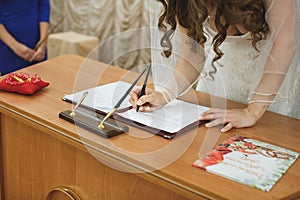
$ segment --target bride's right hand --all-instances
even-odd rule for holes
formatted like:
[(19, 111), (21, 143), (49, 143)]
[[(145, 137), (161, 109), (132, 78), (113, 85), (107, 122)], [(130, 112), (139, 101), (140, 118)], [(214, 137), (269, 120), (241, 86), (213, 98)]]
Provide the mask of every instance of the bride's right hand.
[(150, 88), (146, 88), (145, 95), (144, 95), (139, 98), (138, 97), (141, 91), (141, 88), (136, 88), (130, 93), (130, 97), (129, 101), (132, 105), (135, 110), (137, 106), (140, 106), (139, 111), (144, 112), (150, 112), (158, 109), (162, 107), (167, 104), (167, 103), (162, 93), (154, 90)]

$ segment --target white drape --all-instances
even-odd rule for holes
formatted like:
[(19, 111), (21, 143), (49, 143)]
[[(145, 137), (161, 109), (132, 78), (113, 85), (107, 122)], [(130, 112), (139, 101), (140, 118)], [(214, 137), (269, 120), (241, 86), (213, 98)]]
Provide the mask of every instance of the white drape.
[[(57, 28), (56, 32), (63, 32), (72, 31), (88, 35), (97, 36), (99, 39), (100, 43), (117, 34), (118, 34), (118, 43), (108, 46), (110, 47), (104, 46), (108, 49), (100, 49), (99, 60), (111, 63), (118, 66), (129, 69), (135, 66), (151, 62), (150, 61), (150, 50), (145, 49), (143, 50), (137, 50), (121, 56), (117, 58), (112, 54), (120, 55), (118, 51), (120, 49), (125, 52), (126, 48), (131, 49), (132, 44), (138, 47), (139, 43), (148, 42), (150, 43), (150, 32), (143, 32), (143, 35), (139, 34), (137, 39), (137, 35), (123, 34), (122, 33), (133, 29), (149, 27), (149, 8), (147, 0), (69, 0), (65, 1), (59, 0), (50, 0), (51, 6), (51, 23), (52, 25), (57, 23), (62, 16), (67, 15), (67, 16), (62, 25)], [(116, 59), (111, 62), (110, 58)]]

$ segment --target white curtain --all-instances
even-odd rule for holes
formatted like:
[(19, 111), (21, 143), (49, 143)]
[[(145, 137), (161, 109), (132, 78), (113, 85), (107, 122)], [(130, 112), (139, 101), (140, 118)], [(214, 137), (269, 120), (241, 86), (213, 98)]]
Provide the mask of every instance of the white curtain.
[[(63, 16), (67, 15), (66, 19), (63, 22), (56, 30), (55, 32), (63, 32), (72, 31), (88, 35), (97, 36), (99, 39), (102, 48), (99, 51), (99, 60), (110, 63), (114, 65), (129, 69), (139, 65), (145, 64), (150, 62), (150, 49), (140, 49), (139, 46), (144, 47), (146, 43), (150, 43), (150, 31), (147, 31), (149, 26), (149, 5), (147, 0), (69, 0), (65, 1), (59, 0), (50, 0), (51, 8), (51, 25), (56, 24)], [(118, 39), (113, 39), (114, 43), (108, 44), (107, 40), (112, 36)], [(131, 30), (141, 29), (142, 27), (143, 31), (138, 33)]]

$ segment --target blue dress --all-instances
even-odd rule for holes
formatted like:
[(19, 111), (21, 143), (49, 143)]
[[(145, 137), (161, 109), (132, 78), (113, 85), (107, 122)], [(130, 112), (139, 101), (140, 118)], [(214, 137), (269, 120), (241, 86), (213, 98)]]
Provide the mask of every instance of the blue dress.
[[(50, 9), (49, 0), (0, 0), (0, 24), (3, 24), (7, 30), (16, 40), (33, 49), (37, 43), (40, 39), (39, 22), (49, 22)], [(17, 55), (0, 39), (0, 71), (3, 75), (15, 71), (33, 64), (21, 58)]]

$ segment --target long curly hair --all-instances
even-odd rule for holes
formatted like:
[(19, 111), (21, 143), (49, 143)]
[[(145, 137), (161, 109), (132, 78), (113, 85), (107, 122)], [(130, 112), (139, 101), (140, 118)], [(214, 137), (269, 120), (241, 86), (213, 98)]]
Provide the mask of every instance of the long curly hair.
[[(213, 49), (215, 53), (215, 56), (212, 61), (213, 70), (208, 74), (212, 79), (214, 74), (218, 71), (214, 64), (214, 63), (222, 57), (223, 53), (219, 47), (223, 43), (227, 36), (227, 30), (231, 25), (242, 24), (251, 33), (252, 45), (258, 52), (257, 43), (265, 38), (269, 32), (269, 27), (265, 18), (266, 11), (265, 9), (264, 0), (156, 0), (162, 3), (164, 9), (159, 19), (158, 26), (160, 29), (165, 31), (165, 33), (161, 39), (161, 46), (164, 48), (163, 55), (169, 57), (172, 53), (172, 47), (171, 38), (175, 30), (178, 23), (187, 30), (187, 34), (191, 40), (191, 47), (194, 51), (196, 43), (203, 45), (207, 40), (207, 39), (203, 30), (203, 24), (209, 15), (208, 7), (215, 9), (214, 23), (217, 30), (217, 33), (213, 39)], [(165, 23), (169, 24), (168, 28)]]

